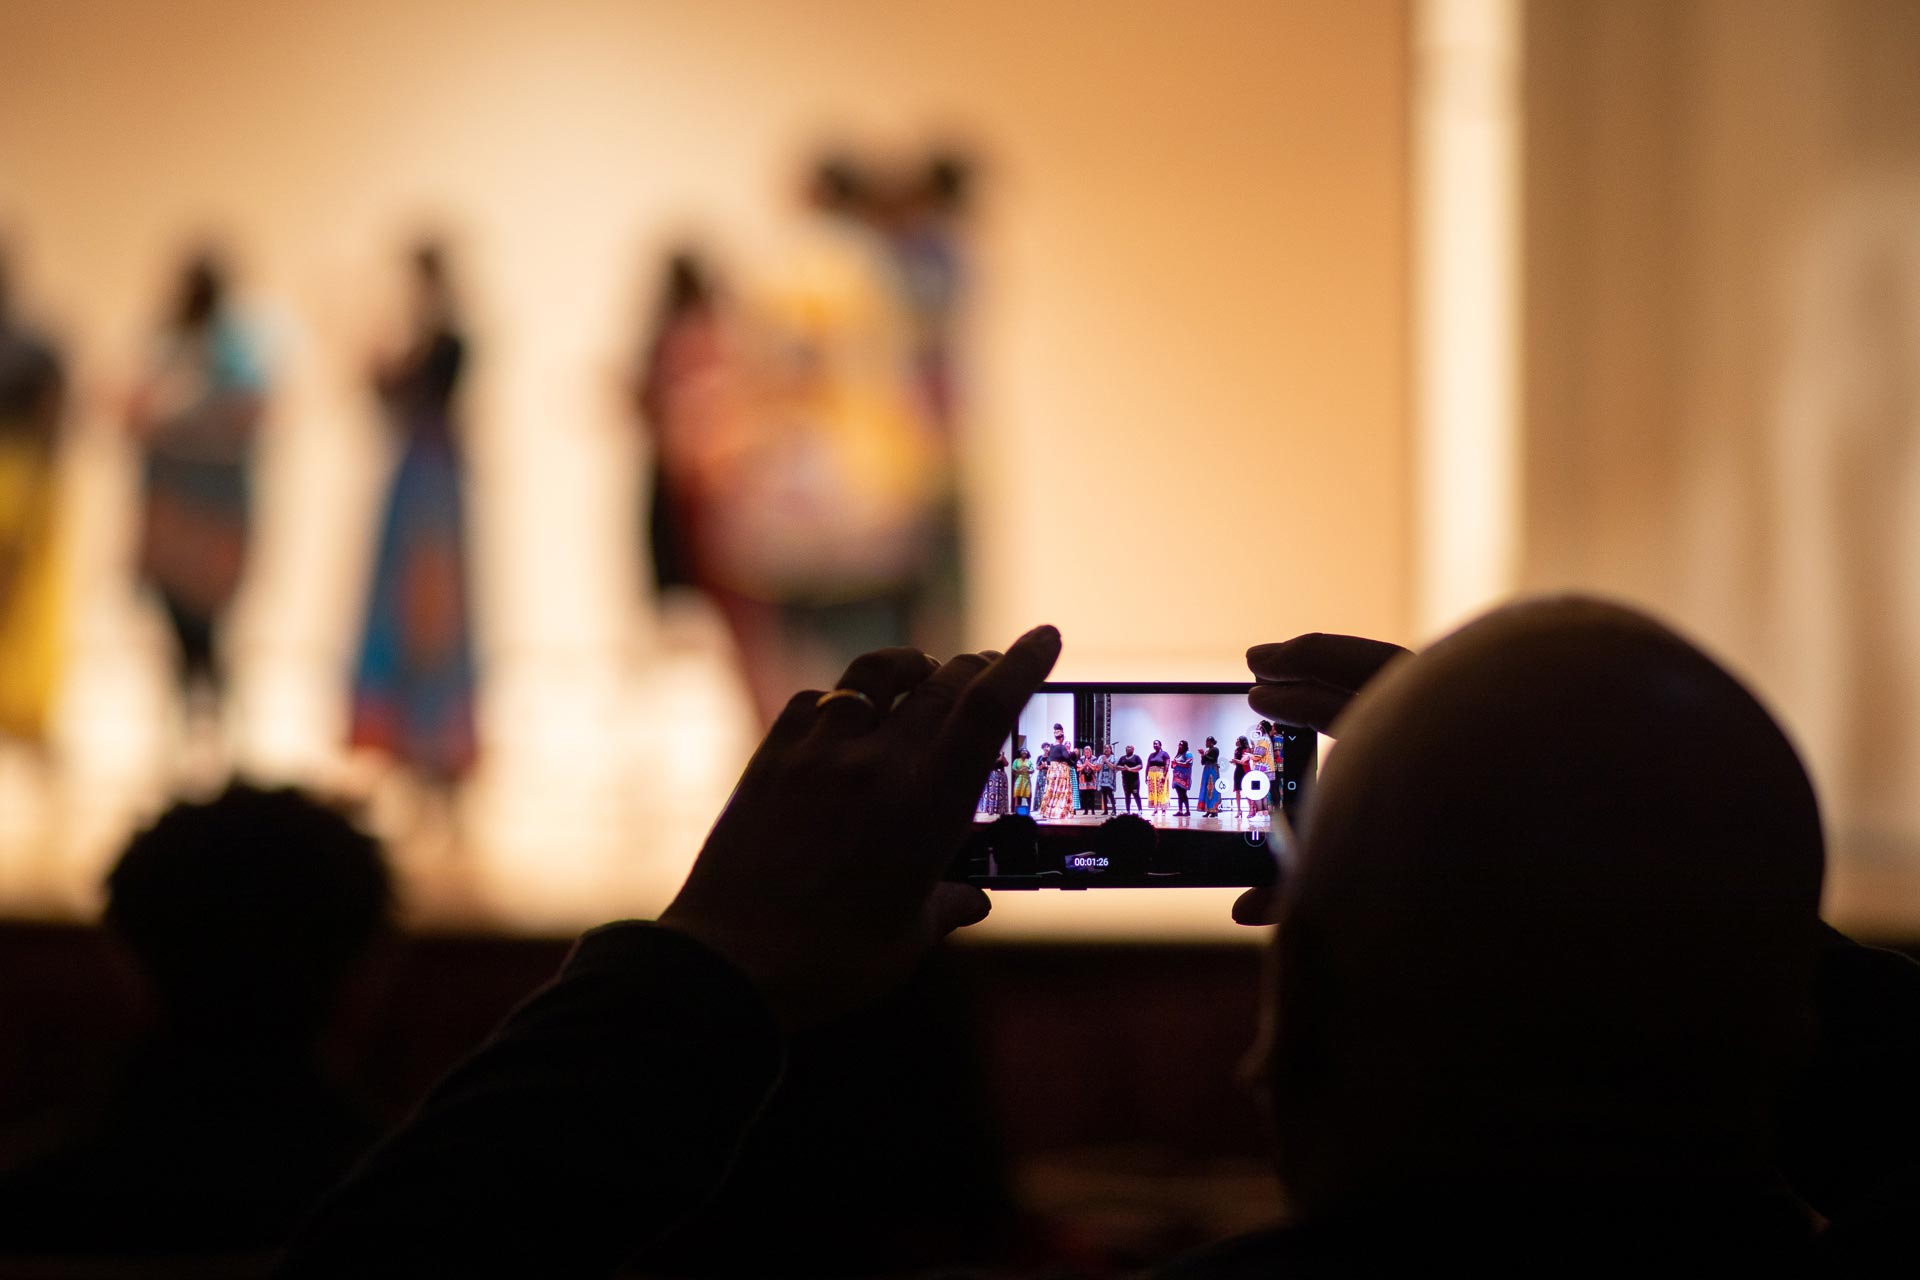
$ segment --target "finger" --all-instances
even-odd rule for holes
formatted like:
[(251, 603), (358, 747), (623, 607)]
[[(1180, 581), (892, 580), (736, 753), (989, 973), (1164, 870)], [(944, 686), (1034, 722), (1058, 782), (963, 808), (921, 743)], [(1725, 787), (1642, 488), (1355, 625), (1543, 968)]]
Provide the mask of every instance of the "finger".
[(1041, 625), (1022, 636), (1002, 655), (994, 659), (964, 688), (942, 732), (943, 749), (991, 761), (993, 752), (1008, 736), (1019, 713), (1056, 664), (1063, 643), (1059, 632), (1050, 625)]
[(1247, 651), (1247, 664), (1257, 680), (1266, 683), (1304, 680), (1356, 692), (1385, 666), (1408, 651), (1395, 644), (1356, 636), (1310, 632), (1280, 643), (1256, 645)]
[(936, 767), (942, 771), (936, 781), (941, 791), (935, 801), (970, 811), (998, 750), (1009, 734), (1020, 711), (1052, 669), (1061, 651), (1061, 636), (1053, 626), (1044, 625), (1027, 632), (965, 688), (941, 732), (936, 748)]
[(894, 718), (893, 729), (906, 740), (923, 739), (936, 732), (958, 700), (961, 692), (991, 664), (992, 659), (980, 653), (965, 653), (950, 659), (915, 687), (907, 698), (902, 701)]
[(853, 660), (835, 687), (856, 689), (868, 695), (882, 709), (890, 707), (893, 700), (929, 677), (935, 669), (927, 655), (914, 647), (894, 647), (865, 653)]
[(794, 694), (770, 727), (742, 773), (742, 781), (757, 777), (771, 767), (807, 735), (816, 722), (818, 715), (816, 707), (821, 691), (808, 689)]
[(794, 693), (767, 732), (755, 754), (755, 759), (771, 751), (783, 750), (797, 742), (810, 730), (817, 717), (817, 705), (823, 691), (809, 689)]
[(1278, 924), (1279, 916), (1280, 892), (1276, 886), (1250, 888), (1237, 898), (1232, 908), (1232, 919), (1237, 924), (1253, 926)]
[(891, 710), (896, 699), (930, 676), (932, 672), (927, 656), (917, 649), (901, 647), (873, 651), (855, 658), (840, 678), (835, 688), (854, 690), (864, 695), (868, 701), (851, 698), (834, 699), (819, 709), (817, 722), (839, 733), (849, 724), (878, 724)]
[(935, 885), (928, 901), (928, 919), (934, 938), (938, 939), (956, 930), (983, 921), (991, 911), (991, 901), (983, 891), (972, 885), (944, 881)]
[(1252, 708), (1264, 716), (1287, 725), (1303, 726), (1327, 733), (1354, 698), (1352, 691), (1306, 682), (1294, 683), (1256, 685), (1249, 691), (1248, 700)]

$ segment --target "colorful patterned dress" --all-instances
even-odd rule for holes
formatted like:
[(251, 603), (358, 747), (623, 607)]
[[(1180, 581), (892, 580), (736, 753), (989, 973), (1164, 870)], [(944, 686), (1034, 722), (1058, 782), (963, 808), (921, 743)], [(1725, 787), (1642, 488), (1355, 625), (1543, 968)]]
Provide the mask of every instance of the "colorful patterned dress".
[(476, 752), (472, 705), (474, 679), (465, 560), (464, 502), (450, 406), (464, 363), (464, 345), (458, 334), (444, 328), (425, 341), (379, 388), (390, 422), (405, 442), (389, 493), (353, 693), (352, 745), (378, 749), (438, 780), (453, 780), (470, 768)]
[(1272, 800), (1276, 782), (1274, 749), (1272, 741), (1266, 736), (1256, 732), (1249, 737), (1250, 749), (1250, 766), (1253, 771), (1266, 775), (1269, 786), (1267, 799)]
[(1075, 784), (1071, 749), (1060, 745), (1046, 747), (1045, 790), (1039, 807), (1041, 816), (1054, 819), (1064, 818), (1072, 812), (1075, 801)]
[(1100, 807), (1100, 798), (1098, 786), (1098, 762), (1090, 750), (1082, 756), (1076, 767), (1079, 796), (1079, 809), (1086, 811), (1092, 811)]
[(65, 379), (54, 351), (35, 338), (12, 329), (0, 317), (0, 735), (34, 741), (42, 740), (60, 668), (60, 601), (54, 515), (55, 473), (55, 435)]
[(1003, 764), (995, 767), (990, 774), (977, 807), (978, 812), (998, 815), (1010, 812), (1009, 799), (1009, 781), (1007, 771)]
[(140, 572), (157, 590), (175, 632), (188, 678), (219, 679), (214, 657), (215, 632), (242, 578), (250, 529), (252, 437), (259, 417), (265, 380), (260, 360), (242, 328), (230, 318), (217, 316), (200, 329), (177, 332), (164, 341), (149, 381), (156, 401), (146, 430)]
[(1217, 746), (1205, 748), (1201, 755), (1202, 764), (1200, 794), (1200, 802), (1203, 810), (1212, 811), (1218, 808), (1220, 797), (1219, 783), (1220, 779), (1219, 761), (1220, 752)]
[(1011, 767), (1013, 777), (1012, 790), (1015, 812), (1030, 811), (1033, 789), (1034, 762), (1029, 758), (1023, 757), (1014, 760)]

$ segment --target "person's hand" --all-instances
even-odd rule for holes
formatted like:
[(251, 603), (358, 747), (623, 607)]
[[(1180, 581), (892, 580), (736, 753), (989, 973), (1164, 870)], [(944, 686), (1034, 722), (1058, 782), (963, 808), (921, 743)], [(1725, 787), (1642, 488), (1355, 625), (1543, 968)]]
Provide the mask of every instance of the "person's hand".
[(733, 963), (760, 989), (777, 1018), (789, 1028), (813, 1025), (854, 1009), (897, 984), (942, 936), (985, 917), (991, 904), (978, 888), (941, 880), (965, 835), (994, 759), (1024, 704), (1053, 667), (1062, 646), (1057, 630), (1042, 626), (1022, 637), (1004, 653), (964, 654), (942, 665), (913, 649), (880, 650), (853, 661), (839, 684), (868, 698), (839, 697), (820, 706), (817, 690), (796, 695), (778, 718), (746, 769), (683, 887), (658, 922), (692, 937)]
[[(1282, 642), (1254, 646), (1246, 653), (1249, 667), (1257, 682), (1249, 693), (1249, 704), (1260, 714), (1279, 723), (1331, 734), (1341, 713), (1363, 687), (1389, 663), (1409, 652), (1393, 643), (1346, 635), (1310, 633)], [(1250, 889), (1233, 904), (1233, 920), (1244, 925), (1275, 924), (1280, 885)]]
[(1391, 661), (1408, 653), (1403, 647), (1387, 642), (1348, 635), (1309, 633), (1282, 642), (1254, 646), (1246, 652), (1248, 665), (1257, 682), (1248, 695), (1250, 704), (1260, 714), (1278, 722), (1331, 734), (1336, 720), (1360, 689)]

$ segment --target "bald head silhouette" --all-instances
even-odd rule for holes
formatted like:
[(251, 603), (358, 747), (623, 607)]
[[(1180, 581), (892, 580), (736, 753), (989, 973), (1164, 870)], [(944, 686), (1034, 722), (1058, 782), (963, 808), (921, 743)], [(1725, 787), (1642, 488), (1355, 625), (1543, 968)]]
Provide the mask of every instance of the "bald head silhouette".
[(1790, 742), (1752, 694), (1708, 657), (1646, 616), (1592, 600), (1554, 599), (1505, 607), (1387, 669), (1347, 710), (1310, 812), (1278, 929), (1268, 1068), (1281, 1178), (1304, 1213), (1336, 1214), (1368, 1201), (1449, 1184), (1655, 1179), (1673, 1185), (1763, 1178), (1770, 1167), (1770, 1114), (1812, 1038), (1811, 993), (1823, 851), (1816, 797)]

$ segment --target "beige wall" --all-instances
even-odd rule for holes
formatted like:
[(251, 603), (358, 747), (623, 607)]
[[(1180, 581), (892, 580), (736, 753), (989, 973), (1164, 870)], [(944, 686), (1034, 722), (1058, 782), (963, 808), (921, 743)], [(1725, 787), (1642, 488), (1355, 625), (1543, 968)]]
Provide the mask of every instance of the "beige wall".
[[(695, 226), (724, 250), (746, 250), (773, 229), (802, 148), (821, 133), (887, 145), (952, 131), (988, 157), (976, 353), (977, 640), (994, 641), (1044, 617), (1066, 630), (1070, 674), (1233, 678), (1246, 643), (1317, 628), (1406, 637), (1409, 581), (1406, 391), (1406, 14), (1403, 2), (913, 3), (82, 3), (17, 0), (0, 9), (0, 219), (19, 230), (31, 296), (73, 341), (87, 394), (77, 487), (86, 503), (78, 744), (132, 779), (150, 745), (107, 719), (159, 714), (152, 667), (118, 646), (141, 616), (124, 584), (126, 455), (110, 438), (112, 408), (180, 237), (212, 224), (239, 248), (252, 300), (280, 322), (284, 386), (265, 463), (269, 515), (243, 614), (252, 713), (242, 750), (292, 772), (315, 764), (334, 743), (382, 457), (357, 378), (387, 297), (390, 246), (423, 215), (459, 228), (479, 335), (474, 461), (483, 645), (492, 682), (482, 724), (494, 764), (477, 829), (505, 883), (606, 892), (623, 809), (598, 794), (563, 827), (600, 851), (555, 870), (532, 861), (556, 828), (515, 791), (558, 753), (644, 776), (646, 729), (616, 722), (607, 686), (649, 679), (627, 664), (632, 643), (646, 650), (630, 512), (637, 457), (611, 385), (633, 338), (641, 268), (668, 238)], [(705, 821), (743, 744), (730, 729), (710, 742)], [(1069, 555), (1057, 535), (1093, 523), (1116, 540), (1093, 564)], [(738, 702), (721, 689), (674, 714), (737, 718)], [(698, 821), (673, 828), (660, 867), (684, 865)]]
[(1834, 853), (1830, 907), (1863, 925), (1908, 928), (1920, 915), (1920, 456), (1920, 8), (1901, 0), (1615, 0), (1609, 4), (1535, 3), (1527, 9), (1525, 321), (1528, 581), (1536, 587), (1589, 586), (1647, 602), (1691, 629), (1750, 673), (1799, 738), (1821, 783)]

